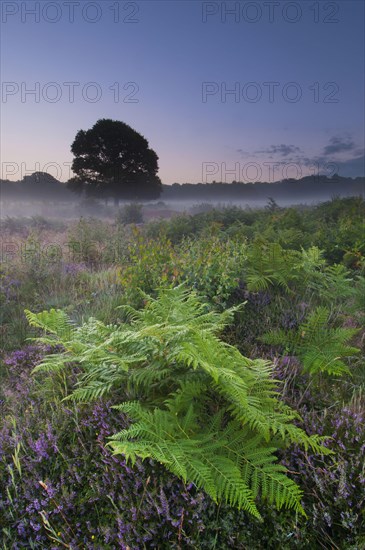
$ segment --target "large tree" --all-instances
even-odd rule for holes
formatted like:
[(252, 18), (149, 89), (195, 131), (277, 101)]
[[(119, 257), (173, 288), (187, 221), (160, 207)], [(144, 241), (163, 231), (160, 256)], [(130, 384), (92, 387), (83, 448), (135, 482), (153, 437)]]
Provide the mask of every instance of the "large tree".
[(139, 199), (154, 199), (160, 196), (162, 185), (157, 173), (158, 169), (158, 156), (149, 146), (148, 141), (139, 133), (123, 122), (109, 119), (101, 119), (88, 131), (80, 130), (77, 134), (71, 148), (74, 158), (71, 170), (77, 175), (68, 182), (69, 188), (77, 192), (85, 191), (86, 195), (104, 198), (112, 197), (117, 203), (120, 199), (134, 200)]

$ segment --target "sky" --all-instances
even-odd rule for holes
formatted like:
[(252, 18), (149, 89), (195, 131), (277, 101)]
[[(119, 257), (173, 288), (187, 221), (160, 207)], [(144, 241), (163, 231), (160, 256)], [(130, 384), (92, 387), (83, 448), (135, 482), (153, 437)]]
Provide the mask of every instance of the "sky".
[(45, 171), (65, 182), (72, 176), (70, 147), (78, 131), (90, 129), (101, 117), (123, 121), (142, 134), (159, 157), (159, 176), (164, 184), (221, 181), (272, 181), (318, 173), (353, 177), (364, 176), (364, 2), (360, 0), (245, 1), (209, 2), (179, 0), (126, 2), (115, 0), (3, 1), (1, 5), (1, 138), (0, 143), (1, 179), (17, 180), (35, 171)]

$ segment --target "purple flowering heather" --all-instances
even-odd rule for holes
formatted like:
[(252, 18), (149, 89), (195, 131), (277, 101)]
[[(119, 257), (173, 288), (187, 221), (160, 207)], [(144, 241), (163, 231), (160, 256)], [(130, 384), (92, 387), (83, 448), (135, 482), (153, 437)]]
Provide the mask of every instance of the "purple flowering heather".
[[(33, 392), (33, 385), (29, 383), (29, 373), (45, 352), (31, 345), (7, 356), (6, 363), (13, 381), (17, 380), (21, 388), (8, 390), (6, 406), (16, 420), (15, 426), (9, 415), (0, 431), (0, 522), (12, 534), (13, 540), (6, 542), (10, 548), (27, 548), (28, 543), (48, 547), (50, 541), (40, 514), (41, 510), (60, 539), (71, 548), (99, 549), (108, 544), (110, 549), (154, 547), (165, 544), (178, 549), (179, 536), (188, 548), (204, 528), (202, 514), (209, 501), (191, 485), (187, 487), (152, 461), (138, 462), (133, 468), (120, 456), (113, 456), (106, 446), (109, 437), (122, 425), (127, 426), (127, 418), (110, 409), (111, 403), (97, 402), (87, 407), (62, 404), (56, 407), (45, 403), (41, 397)], [(14, 466), (14, 453), (18, 453), (21, 469), (21, 475)], [(28, 378), (23, 377), (26, 371)]]
[(0, 292), (1, 302), (7, 304), (17, 299), (19, 292), (19, 288), (21, 284), (19, 280), (11, 277), (10, 275), (5, 275), (0, 273)]
[(76, 276), (80, 273), (84, 272), (87, 270), (87, 266), (83, 263), (68, 263), (63, 265), (63, 273), (72, 277)]
[(22, 370), (28, 367), (30, 371), (43, 358), (44, 354), (39, 346), (32, 345), (28, 345), (21, 349), (13, 352), (7, 355), (3, 360), (4, 364), (11, 368), (11, 370), (15, 369), (18, 371)]
[(305, 404), (299, 411), (303, 419), (303, 425), (309, 434), (315, 433), (332, 437), (326, 444), (335, 454), (332, 460), (324, 460), (319, 456), (313, 456), (307, 453), (303, 449), (297, 448), (286, 451), (283, 456), (283, 463), (290, 471), (299, 473), (301, 477), (301, 484), (304, 490), (304, 496), (307, 502), (307, 511), (311, 510), (313, 525), (327, 534), (330, 540), (339, 540), (351, 542), (356, 534), (356, 530), (361, 529), (361, 520), (365, 503), (365, 489), (363, 481), (363, 475), (365, 444), (365, 411), (356, 411), (349, 406), (338, 406), (316, 412), (314, 405), (308, 408)]

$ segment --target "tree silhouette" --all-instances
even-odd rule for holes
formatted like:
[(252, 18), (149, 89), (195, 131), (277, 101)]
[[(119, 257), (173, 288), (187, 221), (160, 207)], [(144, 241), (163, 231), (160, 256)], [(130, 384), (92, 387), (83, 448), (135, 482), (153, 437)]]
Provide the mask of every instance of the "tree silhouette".
[(144, 199), (154, 199), (160, 196), (162, 185), (157, 173), (158, 169), (158, 156), (149, 146), (148, 141), (139, 133), (123, 122), (109, 119), (99, 119), (92, 128), (86, 131), (80, 130), (77, 134), (71, 148), (74, 158), (71, 170), (77, 175), (69, 180), (68, 187), (72, 190), (79, 193), (84, 191), (87, 196), (106, 198), (113, 197), (116, 203), (121, 199), (133, 200)]

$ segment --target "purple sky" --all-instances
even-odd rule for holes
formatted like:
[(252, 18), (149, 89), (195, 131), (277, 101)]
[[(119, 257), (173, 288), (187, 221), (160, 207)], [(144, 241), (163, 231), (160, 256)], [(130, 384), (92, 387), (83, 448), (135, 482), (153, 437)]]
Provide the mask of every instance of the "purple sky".
[(90, 128), (100, 117), (122, 120), (144, 135), (158, 156), (162, 183), (212, 181), (269, 181), (321, 172), (353, 177), (364, 174), (364, 2), (360, 0), (336, 1), (256, 1), (246, 2), (154, 1), (122, 2), (114, 1), (3, 1), (1, 5), (1, 177), (16, 180), (35, 171), (47, 171), (62, 181), (70, 178), (71, 144), (78, 130)]

